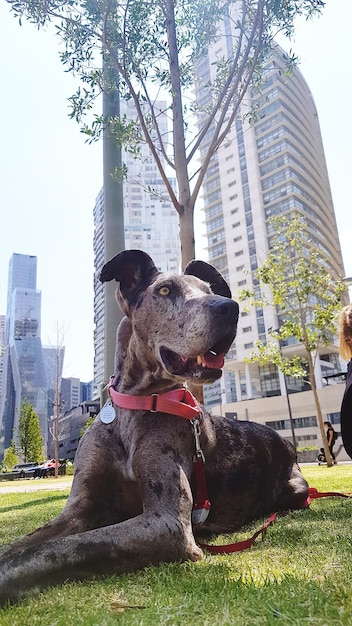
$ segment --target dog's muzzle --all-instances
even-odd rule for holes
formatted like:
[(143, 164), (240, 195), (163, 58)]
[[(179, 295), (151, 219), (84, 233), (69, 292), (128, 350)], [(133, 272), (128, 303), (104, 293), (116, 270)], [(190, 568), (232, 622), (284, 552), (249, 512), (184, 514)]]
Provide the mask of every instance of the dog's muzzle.
[[(224, 359), (236, 335), (239, 309), (238, 305), (235, 301), (222, 297), (215, 297), (207, 304), (213, 322), (212, 337), (204, 337), (204, 349), (197, 354), (186, 355), (177, 352), (165, 346), (161, 347), (160, 352), (161, 359), (166, 370), (174, 376), (202, 384), (214, 381), (221, 376), (221, 370), (224, 364)], [(207, 343), (210, 339), (212, 343)]]

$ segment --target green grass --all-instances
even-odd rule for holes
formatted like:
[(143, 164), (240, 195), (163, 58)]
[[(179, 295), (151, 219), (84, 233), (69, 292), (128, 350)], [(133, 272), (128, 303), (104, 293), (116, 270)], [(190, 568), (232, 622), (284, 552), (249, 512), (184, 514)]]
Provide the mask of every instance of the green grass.
[(61, 483), (68, 483), (73, 480), (73, 475), (66, 475), (62, 476), (58, 476), (58, 478), (48, 477), (39, 481), (31, 479), (2, 480), (0, 482), (0, 496), (9, 486), (14, 488), (17, 486), (26, 487), (30, 488), (34, 485), (39, 487), (42, 486), (46, 488), (50, 488), (50, 485)]
[[(163, 565), (120, 577), (110, 577), (102, 581), (69, 584), (50, 589), (15, 606), (0, 610), (0, 626), (159, 626), (191, 626), (195, 625), (212, 626), (350, 626), (352, 613), (352, 500), (339, 498), (314, 500), (308, 510), (294, 512), (280, 518), (271, 526), (263, 539), (259, 539), (251, 550), (233, 555), (206, 556), (201, 562)], [(1, 517), (0, 542), (5, 543), (35, 528), (52, 517), (62, 509), (68, 492), (46, 491), (42, 492), (0, 495), (0, 511)], [(331, 467), (303, 466), (303, 472), (311, 485), (322, 491), (352, 491), (352, 465)], [(262, 523), (256, 522), (237, 535), (220, 537), (222, 543), (249, 537)]]

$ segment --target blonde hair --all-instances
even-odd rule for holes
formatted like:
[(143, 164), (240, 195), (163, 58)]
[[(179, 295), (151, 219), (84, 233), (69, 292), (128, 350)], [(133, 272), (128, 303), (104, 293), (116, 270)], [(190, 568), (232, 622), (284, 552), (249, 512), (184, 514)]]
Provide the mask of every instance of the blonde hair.
[(352, 357), (352, 303), (342, 308), (339, 318), (338, 326), (339, 342), (339, 350), (340, 354), (345, 361), (349, 361)]

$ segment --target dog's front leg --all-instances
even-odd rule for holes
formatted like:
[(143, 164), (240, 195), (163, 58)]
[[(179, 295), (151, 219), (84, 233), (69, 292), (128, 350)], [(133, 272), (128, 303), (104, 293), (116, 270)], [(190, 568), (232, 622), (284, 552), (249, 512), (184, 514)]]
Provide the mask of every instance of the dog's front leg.
[(15, 542), (0, 556), (0, 604), (17, 600), (31, 591), (40, 589), (69, 580), (79, 580), (107, 575), (112, 573), (119, 574), (136, 570), (151, 564), (185, 560), (198, 560), (201, 556), (201, 551), (195, 544), (190, 523), (192, 502), (188, 481), (182, 469), (179, 468), (179, 480), (168, 487), (164, 494), (158, 493), (159, 485), (152, 481), (146, 482), (143, 487), (147, 504), (143, 514), (121, 523), (51, 540), (39, 546), (26, 546), (23, 539), (17, 548)]

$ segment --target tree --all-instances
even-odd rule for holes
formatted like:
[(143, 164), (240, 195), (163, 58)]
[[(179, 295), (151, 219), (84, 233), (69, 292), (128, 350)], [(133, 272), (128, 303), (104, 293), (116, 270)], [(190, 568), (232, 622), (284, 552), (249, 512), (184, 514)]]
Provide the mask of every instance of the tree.
[(40, 427), (39, 418), (32, 405), (25, 399), (22, 405), (19, 419), (18, 432), (19, 446), (22, 451), (25, 462), (41, 462), (43, 459), (43, 454), (42, 450), (43, 446), (43, 440)]
[[(107, 126), (119, 144), (138, 155), (138, 146), (142, 140), (148, 142), (166, 189), (179, 216), (183, 267), (195, 256), (194, 241), (194, 207), (210, 160), (224, 140), (240, 110), (243, 99), (250, 86), (261, 82), (264, 65), (274, 44), (274, 36), (281, 32), (288, 36), (293, 34), (295, 18), (299, 15), (310, 16), (321, 10), (325, 3), (320, 0), (196, 0), (102, 0), (8, 0), (16, 17), (24, 17), (40, 28), (54, 22), (63, 47), (61, 59), (66, 69), (79, 77), (83, 83), (70, 99), (72, 107), (71, 116), (79, 122), (90, 140), (96, 140)], [(193, 94), (195, 62), (221, 36), (219, 28), (225, 16), (232, 22), (233, 37), (233, 57), (218, 59), (214, 80), (206, 86), (213, 98), (202, 108), (195, 100)], [(111, 93), (116, 89), (116, 74), (119, 78), (119, 90), (122, 98), (133, 99), (137, 119), (130, 121), (120, 115), (110, 117), (94, 113), (94, 103), (100, 92)], [(154, 103), (160, 94), (166, 97), (169, 116), (172, 122), (171, 141), (163, 135), (158, 124), (159, 113)], [(207, 142), (200, 167), (195, 173), (199, 146)], [(170, 169), (177, 178), (177, 192), (172, 188), (168, 176)], [(194, 122), (195, 113), (200, 121), (196, 132)], [(294, 55), (285, 59), (289, 63), (293, 61)], [(161, 155), (166, 159), (163, 166)]]
[[(331, 265), (322, 254), (318, 245), (310, 235), (308, 226), (302, 217), (297, 213), (290, 216), (272, 217), (269, 222), (269, 227), (272, 234), (272, 245), (263, 264), (255, 273), (256, 286), (251, 289), (243, 290), (240, 295), (241, 300), (249, 298), (253, 306), (264, 306), (271, 304), (278, 311), (279, 328), (268, 331), (275, 341), (264, 343), (260, 341), (256, 342), (257, 352), (251, 355), (249, 362), (258, 362), (264, 365), (272, 362), (286, 375), (301, 377), (308, 375), (315, 403), (320, 430), (328, 465), (332, 464), (324, 429), (322, 413), (317, 388), (315, 372), (315, 361), (319, 353), (319, 348), (333, 343), (333, 338), (336, 333), (336, 316), (341, 307), (341, 296), (346, 288), (344, 282), (334, 271), (330, 272)], [(283, 357), (279, 343), (293, 337), (297, 344), (296, 354), (290, 359)]]
[(10, 446), (5, 451), (3, 463), (4, 468), (8, 471), (12, 469), (18, 462), (18, 457), (16, 453), (14, 441), (11, 441)]
[(80, 433), (80, 438), (82, 438), (89, 428), (94, 421), (95, 421), (96, 415), (94, 415), (89, 417), (83, 427), (81, 428)]

